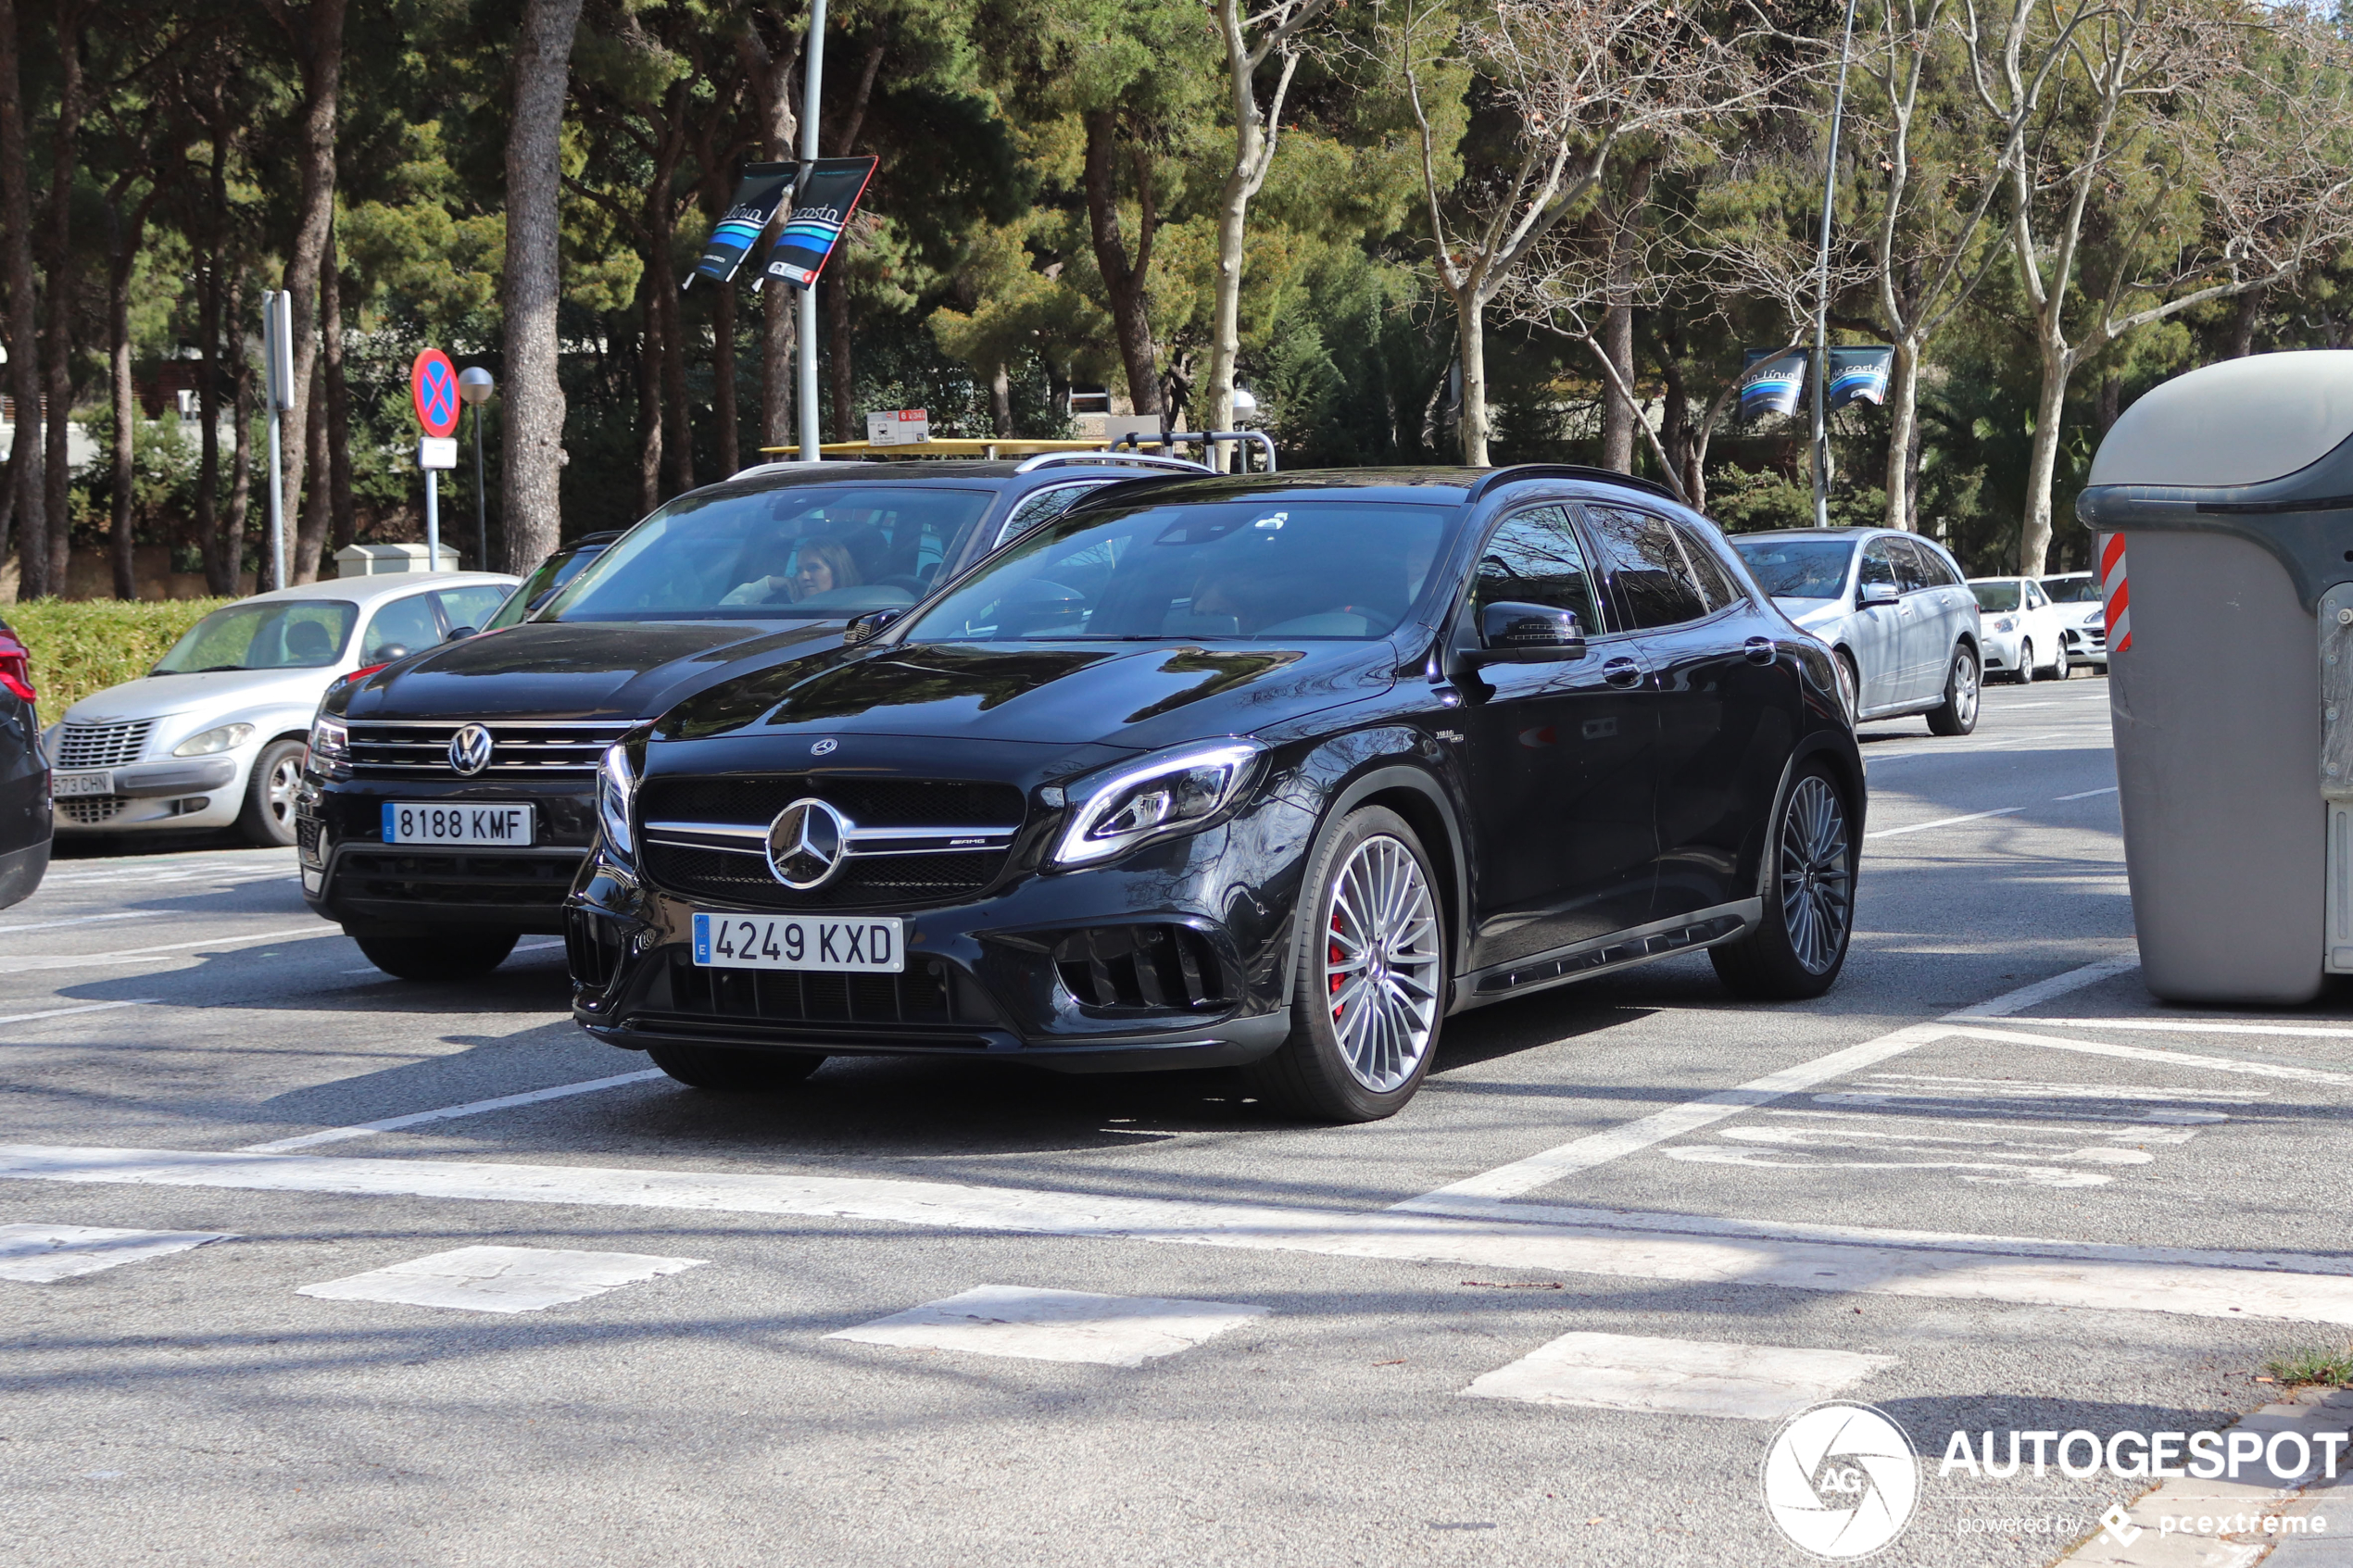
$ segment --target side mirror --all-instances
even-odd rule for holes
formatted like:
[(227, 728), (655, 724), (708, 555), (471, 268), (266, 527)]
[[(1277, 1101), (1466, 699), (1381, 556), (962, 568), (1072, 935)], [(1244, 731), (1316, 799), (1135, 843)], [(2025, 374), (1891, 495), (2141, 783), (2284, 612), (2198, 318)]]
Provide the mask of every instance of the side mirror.
[(1583, 657), (1587, 650), (1586, 637), (1577, 614), (1569, 610), (1526, 603), (1498, 602), (1484, 606), (1478, 621), (1479, 646), (1466, 653), (1472, 665), (1494, 663), (1520, 663), (1573, 660)]
[(451, 629), (444, 642), (456, 642), (477, 634), (477, 629), (472, 626), (464, 626)]
[(844, 646), (855, 646), (872, 639), (905, 613), (902, 608), (893, 608), (871, 611), (854, 618), (848, 622), (843, 634)]
[(1867, 583), (1857, 586), (1857, 607), (1862, 608), (1897, 604), (1900, 598), (1900, 592), (1893, 583)]
[(406, 657), (411, 651), (405, 644), (392, 643), (381, 646), (365, 656), (381, 663), (388, 663)]

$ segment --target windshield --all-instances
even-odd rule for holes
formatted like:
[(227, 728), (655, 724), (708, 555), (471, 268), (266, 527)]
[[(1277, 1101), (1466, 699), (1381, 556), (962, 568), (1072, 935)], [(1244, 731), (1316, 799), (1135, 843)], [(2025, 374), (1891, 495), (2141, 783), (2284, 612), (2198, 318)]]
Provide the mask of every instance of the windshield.
[(2013, 612), (2020, 609), (2022, 591), (2021, 585), (2015, 581), (1978, 583), (1969, 584), (1982, 611), (1990, 613)]
[(1059, 640), (1368, 640), (1384, 635), (1406, 615), (1428, 579), (1452, 510), (1420, 505), (1288, 499), (1164, 504), (1107, 515), (1101, 508), (1046, 525), (998, 555), (912, 625), (907, 640), (922, 642)]
[(2044, 578), (2039, 583), (2048, 597), (2057, 603), (2084, 603), (2098, 602), (2101, 596), (2097, 582), (2089, 575)]
[(840, 619), (915, 603), (995, 498), (988, 489), (890, 487), (836, 483), (682, 496), (652, 515), (596, 558), (535, 619), (566, 621), (703, 619)]
[(1834, 599), (1843, 595), (1853, 548), (1851, 542), (1840, 540), (1789, 541), (1778, 540), (1744, 541), (1736, 536), (1730, 540), (1766, 595), (1777, 598)]
[(232, 606), (209, 614), (184, 634), (154, 668), (152, 673), (164, 674), (218, 671), (326, 668), (338, 662), (358, 617), (358, 606), (346, 601), (305, 599), (287, 601), (256, 601)]
[(508, 597), (495, 615), (479, 629), (485, 633), (519, 623), (532, 608), (545, 602), (556, 589), (571, 582), (597, 557), (603, 546), (576, 546), (552, 554)]

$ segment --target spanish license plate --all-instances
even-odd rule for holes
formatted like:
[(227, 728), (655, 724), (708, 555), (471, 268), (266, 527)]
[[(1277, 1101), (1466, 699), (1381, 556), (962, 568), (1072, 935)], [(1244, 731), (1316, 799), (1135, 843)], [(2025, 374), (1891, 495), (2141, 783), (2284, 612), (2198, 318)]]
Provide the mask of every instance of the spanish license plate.
[(81, 797), (103, 797), (114, 794), (114, 779), (110, 770), (78, 772), (58, 772), (53, 775), (53, 797), (59, 798)]
[(698, 966), (744, 969), (895, 973), (904, 972), (901, 920), (883, 917), (832, 918), (697, 913), (693, 917), (694, 962)]
[(413, 803), (385, 802), (383, 806), (383, 843), (391, 844), (527, 847), (534, 841), (534, 808), (529, 804)]

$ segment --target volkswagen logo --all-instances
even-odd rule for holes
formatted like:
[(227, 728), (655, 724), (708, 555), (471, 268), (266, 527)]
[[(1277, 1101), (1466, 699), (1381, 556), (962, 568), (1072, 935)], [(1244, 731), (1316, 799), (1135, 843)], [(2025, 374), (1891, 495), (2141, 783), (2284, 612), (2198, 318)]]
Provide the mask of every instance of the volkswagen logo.
[(835, 874), (848, 851), (851, 823), (830, 804), (812, 797), (794, 801), (774, 818), (767, 834), (766, 851), (771, 872), (783, 885), (799, 892), (820, 887)]
[(824, 738), (814, 743), (811, 748), (812, 756), (824, 756), (832, 753), (837, 748), (838, 741), (833, 738)]
[(492, 734), (481, 724), (470, 723), (459, 729), (452, 737), (447, 751), (449, 764), (453, 771), (463, 776), (472, 776), (482, 771), (491, 761), (494, 745)]

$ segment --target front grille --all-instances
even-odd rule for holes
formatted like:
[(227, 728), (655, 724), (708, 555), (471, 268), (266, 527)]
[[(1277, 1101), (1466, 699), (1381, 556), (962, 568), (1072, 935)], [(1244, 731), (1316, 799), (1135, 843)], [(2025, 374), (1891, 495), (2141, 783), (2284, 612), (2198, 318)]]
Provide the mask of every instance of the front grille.
[(445, 906), (481, 905), (556, 907), (566, 895), (579, 865), (579, 857), (435, 851), (410, 852), (347, 848), (337, 867), (337, 893), (344, 897), (399, 901)]
[(307, 866), (319, 867), (324, 863), (321, 847), (321, 827), (319, 822), (311, 818), (297, 816), (296, 823), (300, 861)]
[(879, 1027), (981, 1025), (999, 1022), (996, 1012), (968, 982), (960, 983), (945, 960), (926, 956), (911, 957), (906, 971), (898, 974), (857, 974), (812, 972), (733, 970), (696, 966), (689, 947), (672, 949), (671, 987), (673, 1013), (686, 1017), (749, 1024), (849, 1024)]
[(838, 908), (945, 901), (975, 895), (993, 881), (1007, 857), (1004, 851), (850, 857), (832, 880), (812, 891), (796, 891), (774, 880), (763, 854), (712, 850), (649, 841), (645, 847), (646, 872), (655, 883), (679, 894), (767, 907), (792, 908)]
[(76, 825), (98, 825), (109, 821), (120, 812), (129, 802), (123, 797), (110, 796), (103, 797), (66, 797), (55, 801), (56, 808)]
[(814, 797), (834, 806), (858, 826), (1017, 826), (1025, 818), (1023, 791), (1010, 784), (933, 780), (774, 777), (754, 779), (650, 780), (639, 791), (641, 817), (646, 821), (686, 821), (765, 825), (793, 801)]
[(573, 909), (566, 913), (565, 938), (570, 973), (578, 984), (591, 990), (603, 991), (617, 972), (624, 950), (624, 936), (618, 923)]
[(139, 758), (155, 721), (145, 720), (109, 724), (67, 724), (61, 729), (54, 766), (64, 769), (111, 767), (128, 763)]
[[(474, 779), (591, 779), (603, 751), (632, 727), (629, 722), (553, 722), (501, 721), (485, 724), (494, 740), (490, 762)], [(356, 775), (380, 779), (446, 780), (458, 776), (447, 761), (450, 739), (467, 721), (353, 721), (348, 723), (352, 769)]]
[(1228, 1004), (1223, 967), (1209, 938), (1189, 927), (1172, 923), (1088, 928), (1067, 933), (1054, 947), (1053, 962), (1064, 987), (1081, 1005), (1105, 1009), (1213, 1010)]

